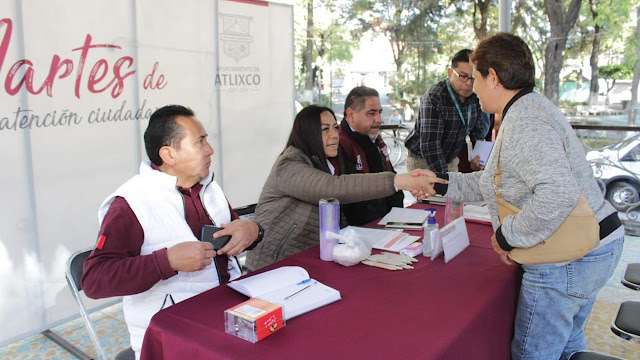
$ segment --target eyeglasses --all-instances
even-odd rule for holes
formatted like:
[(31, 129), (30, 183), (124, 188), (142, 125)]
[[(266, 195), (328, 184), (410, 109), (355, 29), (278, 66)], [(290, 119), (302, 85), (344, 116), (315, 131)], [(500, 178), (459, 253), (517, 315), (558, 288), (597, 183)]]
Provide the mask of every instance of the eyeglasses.
[(470, 80), (472, 84), (474, 83), (475, 79), (474, 77), (464, 74), (460, 75), (456, 70), (452, 68), (452, 71), (456, 74), (460, 81), (461, 81), (464, 83), (468, 82)]

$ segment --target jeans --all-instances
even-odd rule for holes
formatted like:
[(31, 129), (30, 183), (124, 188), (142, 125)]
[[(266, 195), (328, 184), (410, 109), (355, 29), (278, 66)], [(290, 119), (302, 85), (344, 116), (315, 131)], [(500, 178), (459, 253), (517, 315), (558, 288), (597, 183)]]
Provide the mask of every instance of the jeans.
[(623, 244), (623, 237), (592, 251), (583, 258), (561, 266), (551, 264), (535, 265), (522, 265), (524, 272), (514, 327), (514, 336), (511, 346), (512, 359), (517, 360), (542, 360), (567, 359), (574, 351), (587, 349), (584, 331), (586, 321), (592, 309), (597, 294), (611, 276), (619, 260)]

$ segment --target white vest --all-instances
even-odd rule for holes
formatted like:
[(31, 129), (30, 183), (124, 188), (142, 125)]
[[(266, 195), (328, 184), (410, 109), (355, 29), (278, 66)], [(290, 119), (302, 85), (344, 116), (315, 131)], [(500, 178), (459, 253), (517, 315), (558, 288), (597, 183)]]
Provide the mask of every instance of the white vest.
[[(140, 167), (140, 173), (122, 185), (104, 201), (99, 210), (99, 223), (101, 224), (111, 204), (116, 197), (123, 197), (135, 214), (144, 232), (144, 240), (141, 250), (141, 255), (147, 255), (159, 249), (168, 248), (181, 242), (197, 240), (185, 219), (184, 201), (182, 195), (177, 189), (177, 177), (152, 169), (148, 161), (143, 161)], [(176, 303), (220, 285), (214, 262), (203, 270), (192, 272), (181, 272), (166, 280), (161, 280), (148, 290), (139, 294), (123, 296), (123, 309), (129, 332), (132, 349), (136, 352), (136, 358), (139, 358), (143, 337), (152, 316), (160, 310), (169, 293)], [(218, 184), (210, 177), (200, 182), (203, 186), (200, 192), (200, 198), (209, 217), (219, 226), (230, 222), (231, 217), (227, 200)], [(232, 280), (242, 275), (238, 261), (234, 257), (229, 260), (229, 273)], [(164, 308), (171, 306), (171, 301), (167, 299)]]

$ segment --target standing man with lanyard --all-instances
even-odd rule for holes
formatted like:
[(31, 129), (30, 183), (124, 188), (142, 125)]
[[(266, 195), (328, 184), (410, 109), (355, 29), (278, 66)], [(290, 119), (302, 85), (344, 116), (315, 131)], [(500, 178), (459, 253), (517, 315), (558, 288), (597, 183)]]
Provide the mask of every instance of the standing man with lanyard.
[[(472, 75), (473, 69), (469, 61), (469, 55), (473, 50), (463, 49), (454, 55), (451, 62), (451, 66), (448, 70), (448, 78), (432, 86), (423, 96), (414, 130), (410, 134), (404, 142), (408, 150), (407, 165), (408, 172), (420, 168), (428, 168), (436, 173), (453, 172), (458, 171), (459, 160), (457, 157), (463, 146), (471, 147), (475, 140), (484, 138), (489, 128), (489, 117), (480, 110), (480, 105), (477, 97), (472, 91), (474, 79)], [(471, 169), (480, 171), (479, 158), (471, 159)]]

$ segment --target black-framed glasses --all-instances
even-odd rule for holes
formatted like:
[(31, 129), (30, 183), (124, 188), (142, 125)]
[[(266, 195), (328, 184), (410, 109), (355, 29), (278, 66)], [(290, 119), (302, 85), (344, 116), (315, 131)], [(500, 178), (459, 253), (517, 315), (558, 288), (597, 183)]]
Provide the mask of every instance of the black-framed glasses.
[(460, 80), (464, 83), (468, 82), (470, 80), (472, 84), (474, 83), (475, 79), (474, 77), (464, 74), (459, 74), (456, 70), (452, 68), (452, 71), (456, 74), (459, 79)]

